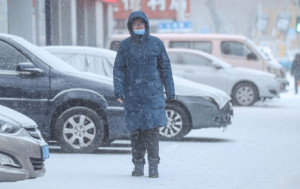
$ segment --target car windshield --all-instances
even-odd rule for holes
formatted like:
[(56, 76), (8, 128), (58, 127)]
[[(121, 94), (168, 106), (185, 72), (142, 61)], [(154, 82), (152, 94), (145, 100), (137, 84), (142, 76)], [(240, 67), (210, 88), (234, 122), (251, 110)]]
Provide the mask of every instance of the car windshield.
[(108, 50), (102, 49), (93, 48), (85, 47), (77, 47), (79, 48), (69, 46), (65, 47), (48, 47), (46, 46), (42, 48), (48, 51), (52, 54), (56, 56), (69, 64), (77, 69), (81, 71), (89, 72), (93, 72), (99, 74), (111, 77), (113, 77), (113, 71), (114, 61), (116, 56), (116, 52)]
[(218, 58), (209, 54), (204, 54), (206, 55), (201, 55), (209, 59), (211, 59), (214, 65), (219, 66), (223, 68), (228, 68), (232, 67), (231, 65), (221, 59)]
[(17, 37), (13, 37), (13, 39), (25, 48), (30, 51), (34, 54), (41, 60), (46, 64), (50, 66), (51, 67), (64, 72), (81, 72), (75, 68), (71, 66), (67, 63), (60, 59), (43, 49), (21, 38)]

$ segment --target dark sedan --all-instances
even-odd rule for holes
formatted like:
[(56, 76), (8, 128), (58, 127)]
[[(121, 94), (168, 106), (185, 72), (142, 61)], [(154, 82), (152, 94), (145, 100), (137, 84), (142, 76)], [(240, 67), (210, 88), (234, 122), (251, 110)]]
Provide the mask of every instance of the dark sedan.
[(57, 140), (62, 149), (73, 152), (89, 152), (97, 149), (99, 145), (113, 139), (121, 137), (128, 134), (124, 124), (123, 109), (114, 98), (113, 93), (113, 84), (107, 77), (95, 76), (81, 72), (42, 49), (19, 37), (5, 34), (0, 34), (0, 104), (7, 106), (20, 112), (33, 119), (38, 125), (45, 139), (50, 140)]

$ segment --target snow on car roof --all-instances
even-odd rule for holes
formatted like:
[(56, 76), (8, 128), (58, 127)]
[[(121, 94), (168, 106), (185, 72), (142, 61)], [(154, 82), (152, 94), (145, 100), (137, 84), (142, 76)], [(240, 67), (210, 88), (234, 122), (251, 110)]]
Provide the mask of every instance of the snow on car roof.
[(83, 46), (44, 46), (41, 48), (43, 48), (51, 52), (70, 52), (74, 53), (74, 52), (83, 54), (98, 55), (99, 55), (99, 51), (101, 54), (101, 56), (111, 57), (112, 56), (116, 57), (116, 52), (108, 49), (99, 48)]
[(35, 55), (46, 64), (58, 70), (66, 72), (78, 72), (80, 71), (71, 66), (67, 63), (60, 59), (43, 49), (35, 45), (20, 37), (12, 35), (6, 34), (0, 34), (1, 37), (3, 37), (11, 39), (18, 43), (18, 44), (22, 46)]

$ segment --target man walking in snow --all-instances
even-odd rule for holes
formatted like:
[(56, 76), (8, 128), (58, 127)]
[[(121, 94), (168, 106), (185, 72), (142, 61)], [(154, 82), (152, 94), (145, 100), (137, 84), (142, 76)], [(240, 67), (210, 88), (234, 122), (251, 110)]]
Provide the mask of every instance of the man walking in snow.
[(164, 46), (161, 40), (149, 34), (149, 22), (144, 12), (141, 11), (131, 12), (127, 24), (127, 26), (131, 36), (121, 42), (117, 54), (114, 65), (114, 86), (115, 96), (120, 103), (124, 103), (125, 117), (126, 126), (131, 132), (132, 160), (134, 168), (131, 176), (140, 176), (144, 175), (145, 154), (147, 152), (148, 156), (149, 172), (149, 177), (158, 177), (158, 164), (160, 160), (159, 153), (159, 127), (167, 126), (167, 119), (165, 109), (165, 101), (163, 91), (164, 86), (167, 98), (171, 100), (175, 98), (175, 92), (170, 62)]

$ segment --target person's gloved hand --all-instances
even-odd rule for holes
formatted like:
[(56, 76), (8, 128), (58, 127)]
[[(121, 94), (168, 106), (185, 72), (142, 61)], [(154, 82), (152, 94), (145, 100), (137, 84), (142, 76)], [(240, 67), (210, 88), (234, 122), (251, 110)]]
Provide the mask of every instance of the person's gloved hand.
[(169, 98), (168, 101), (172, 103), (176, 101), (175, 100), (174, 98)]
[(122, 98), (117, 98), (117, 101), (121, 103), (122, 105), (123, 102)]

